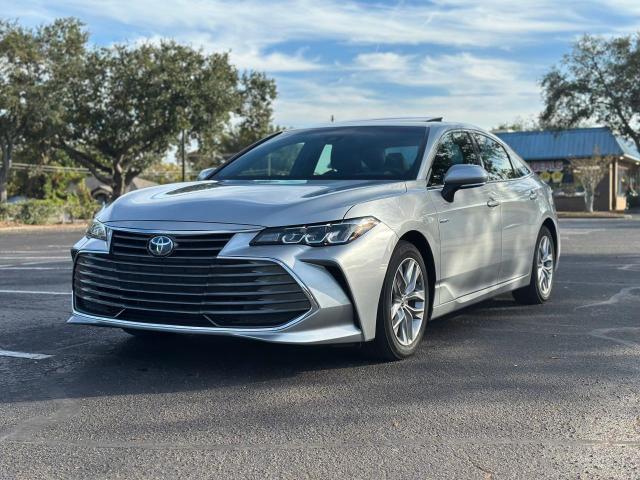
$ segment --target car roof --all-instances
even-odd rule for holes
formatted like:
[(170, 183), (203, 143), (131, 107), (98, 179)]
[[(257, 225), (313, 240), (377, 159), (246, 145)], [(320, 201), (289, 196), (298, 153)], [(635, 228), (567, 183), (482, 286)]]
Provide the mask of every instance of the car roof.
[(447, 122), (443, 121), (442, 117), (429, 116), (423, 117), (396, 117), (384, 118), (362, 119), (343, 121), (315, 125), (305, 128), (296, 128), (291, 130), (306, 130), (324, 128), (351, 126), (408, 126), (431, 127), (436, 127), (446, 129), (460, 128), (482, 130), (481, 128), (471, 125), (457, 122)]

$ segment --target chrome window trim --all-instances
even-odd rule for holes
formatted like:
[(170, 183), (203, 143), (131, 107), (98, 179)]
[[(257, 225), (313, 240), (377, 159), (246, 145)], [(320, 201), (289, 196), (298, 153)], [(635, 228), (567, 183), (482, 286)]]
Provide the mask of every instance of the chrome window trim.
[[(279, 332), (292, 327), (301, 322), (319, 310), (319, 304), (308, 287), (303, 283), (299, 277), (290, 267), (280, 260), (272, 257), (240, 256), (232, 255), (216, 257), (223, 260), (245, 260), (268, 261), (278, 264), (288, 273), (301, 288), (311, 305), (308, 311), (284, 324), (276, 327), (201, 327), (128, 321), (110, 317), (104, 317), (81, 312), (76, 309), (74, 288), (72, 283), (72, 315), (89, 318), (116, 326), (125, 327), (142, 327), (147, 329), (183, 332), (186, 333), (191, 332), (232, 333), (236, 332), (249, 333), (258, 333)], [(113, 230), (142, 233), (187, 234), (186, 231), (177, 231), (147, 230), (130, 228), (124, 229), (117, 228)], [(193, 231), (189, 234), (230, 234), (251, 232), (260, 230), (251, 229), (242, 231), (207, 231), (203, 230)], [(75, 272), (76, 263), (79, 255), (83, 253), (87, 253), (108, 255), (111, 251), (98, 251), (91, 249), (79, 249), (73, 260), (72, 272)]]

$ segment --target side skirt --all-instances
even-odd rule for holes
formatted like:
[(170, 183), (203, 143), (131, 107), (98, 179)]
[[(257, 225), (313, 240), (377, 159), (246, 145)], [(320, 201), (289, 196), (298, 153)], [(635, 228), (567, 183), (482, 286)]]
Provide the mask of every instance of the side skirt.
[(530, 274), (513, 279), (507, 281), (460, 297), (454, 300), (433, 307), (433, 312), (431, 318), (434, 319), (455, 311), (496, 296), (503, 293), (509, 292), (529, 284), (530, 280)]

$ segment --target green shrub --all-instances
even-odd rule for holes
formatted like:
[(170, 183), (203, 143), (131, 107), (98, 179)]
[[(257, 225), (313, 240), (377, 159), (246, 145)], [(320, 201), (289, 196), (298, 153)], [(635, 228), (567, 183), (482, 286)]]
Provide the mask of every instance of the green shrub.
[(18, 204), (0, 203), (0, 222), (4, 222), (15, 221), (13, 220), (17, 215), (19, 205)]
[(16, 204), (17, 210), (14, 220), (20, 223), (32, 225), (41, 224), (58, 223), (63, 221), (62, 214), (62, 207), (59, 203), (47, 200), (30, 200)]
[(72, 195), (66, 201), (58, 200), (29, 200), (14, 204), (4, 203), (0, 204), (0, 221), (21, 223), (30, 225), (62, 223), (77, 220), (88, 220), (92, 218), (100, 207), (95, 201), (81, 201), (78, 196)]
[(91, 198), (90, 196), (86, 199), (78, 198), (80, 197), (73, 195), (66, 201), (64, 211), (69, 220), (91, 220), (100, 209), (101, 205)]

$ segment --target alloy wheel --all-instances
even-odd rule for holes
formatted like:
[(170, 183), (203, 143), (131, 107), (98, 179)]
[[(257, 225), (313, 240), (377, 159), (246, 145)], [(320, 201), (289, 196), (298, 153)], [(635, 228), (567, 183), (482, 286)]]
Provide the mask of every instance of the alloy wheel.
[(546, 298), (550, 293), (552, 286), (554, 263), (552, 244), (550, 238), (546, 235), (540, 238), (537, 253), (537, 280), (540, 293)]
[(401, 345), (405, 346), (412, 345), (419, 333), (424, 319), (425, 301), (425, 284), (423, 272), (418, 262), (412, 258), (406, 258), (399, 265), (394, 276), (391, 294), (391, 305), (390, 316), (392, 324), (392, 329), (396, 338)]

